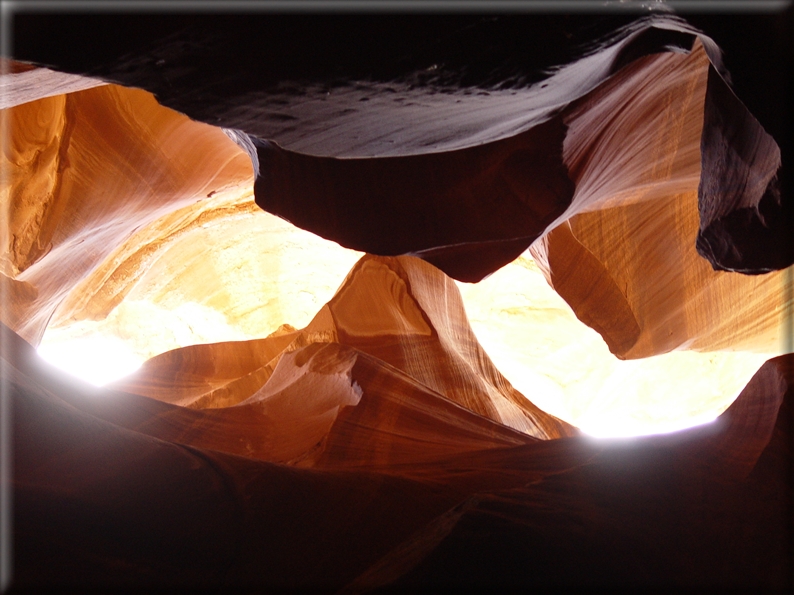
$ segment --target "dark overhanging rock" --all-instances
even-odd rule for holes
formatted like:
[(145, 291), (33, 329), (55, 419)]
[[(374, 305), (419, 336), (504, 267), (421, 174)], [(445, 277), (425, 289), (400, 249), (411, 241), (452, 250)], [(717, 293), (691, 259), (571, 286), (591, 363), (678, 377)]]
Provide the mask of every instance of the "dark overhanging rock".
[[(310, 146), (300, 140), (357, 116), (374, 94), (394, 94), (409, 102), (440, 95), (443, 102), (468, 101), (472, 93), (524, 89), (548, 79), (554, 68), (577, 60), (583, 53), (616, 41), (615, 30), (626, 27), (635, 34), (614, 59), (611, 72), (641, 56), (662, 51), (687, 52), (698, 32), (669, 14), (659, 14), (637, 24), (637, 14), (518, 14), (334, 13), (261, 12), (253, 14), (159, 14), (25, 12), (24, 6), (13, 16), (14, 58), (153, 91), (160, 102), (200, 121), (235, 129), (290, 149), (319, 156), (372, 157), (449, 150), (450, 142), (416, 139), (404, 146), (362, 145), (338, 137)], [(716, 268), (753, 274), (786, 268), (794, 259), (788, 232), (791, 226), (790, 174), (787, 142), (781, 144), (781, 167), (763, 199), (734, 200), (736, 207), (715, 217), (709, 201), (724, 192), (708, 149), (716, 130), (713, 116), (718, 110), (743, 108), (717, 107), (725, 94), (715, 88), (710, 80), (703, 159), (704, 173), (699, 251)], [(712, 47), (708, 54), (723, 77), (736, 84), (763, 116), (759, 126), (770, 126), (770, 148), (782, 142), (785, 119), (775, 108), (781, 97), (765, 98), (765, 88), (781, 90), (780, 66), (760, 69), (736, 55), (749, 45), (736, 31), (739, 26), (771, 35), (760, 42), (770, 51), (780, 51), (782, 32), (791, 19), (791, 10), (781, 15), (694, 15), (692, 21), (708, 35), (712, 25), (721, 33), (718, 43), (728, 43), (731, 78), (719, 62), (719, 51)], [(445, 241), (430, 246), (423, 242), (399, 248), (442, 264), (453, 276), (473, 280), (492, 271), (488, 267), (461, 273), (441, 255)], [(495, 267), (536, 235), (534, 230), (477, 238), (496, 247)], [(334, 95), (334, 109), (307, 123), (300, 106)], [(460, 126), (467, 116), (452, 125), (453, 149), (479, 141)], [(383, 248), (377, 243), (356, 245), (373, 253), (394, 254), (395, 247)], [(546, 108), (524, 123), (524, 130), (552, 116)], [(745, 80), (763, 83), (748, 90)], [(774, 64), (781, 56), (767, 56), (766, 61)], [(506, 234), (514, 246), (504, 248)], [(753, 213), (747, 210), (746, 202), (753, 203)]]
[(570, 204), (574, 188), (561, 157), (565, 128), (559, 116), (521, 134), (501, 140), (456, 151), (375, 159), (340, 159), (309, 156), (285, 150), (272, 143), (258, 141), (259, 174), (254, 188), (258, 206), (349, 248), (384, 255), (418, 253), (453, 277), (466, 281), (476, 281), (518, 257)]
[(710, 67), (706, 96), (701, 151), (702, 174), (698, 192), (701, 223), (696, 245), (699, 253), (711, 262), (715, 269), (756, 274), (784, 268), (791, 263), (791, 205), (782, 201), (779, 176), (782, 168), (780, 151), (774, 140), (748, 111), (714, 69)]

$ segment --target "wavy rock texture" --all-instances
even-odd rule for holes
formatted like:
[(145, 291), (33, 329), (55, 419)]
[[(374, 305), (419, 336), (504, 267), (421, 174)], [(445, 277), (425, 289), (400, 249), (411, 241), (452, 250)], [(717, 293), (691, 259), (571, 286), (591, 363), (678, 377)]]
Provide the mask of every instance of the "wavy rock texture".
[(678, 350), (639, 359), (621, 360), (612, 353), (602, 335), (581, 322), (572, 308), (547, 282), (538, 264), (526, 254), (477, 284), (458, 283), (472, 329), (489, 356), (514, 387), (539, 407), (593, 435), (633, 435), (669, 431), (711, 420), (728, 407), (770, 354), (741, 351), (700, 351)]
[[(8, 218), (3, 228), (3, 275), (14, 292), (26, 300), (14, 303), (13, 319), (5, 318), (22, 336), (36, 345), (56, 307), (66, 292), (91, 272), (132, 232), (172, 211), (219, 191), (236, 192), (252, 170), (244, 154), (232, 147), (221, 131), (208, 126), (199, 126), (180, 114), (162, 109), (149, 93), (107, 85), (75, 93), (53, 96), (2, 110), (3, 129), (13, 131), (3, 154), (4, 189), (2, 195)], [(102, 292), (106, 303), (116, 305), (123, 297), (135, 275), (145, 268), (146, 244), (141, 241), (124, 274), (94, 283), (91, 289), (84, 288), (79, 299), (85, 301), (94, 292)]]
[[(570, 193), (557, 159), (554, 131), (559, 135), (559, 119), (596, 88), (623, 79), (648, 62), (686, 62), (682, 55), (705, 50), (710, 70), (703, 157), (707, 172), (699, 196), (702, 205), (700, 251), (716, 268), (754, 272), (782, 269), (794, 262), (794, 252), (783, 230), (791, 219), (790, 199), (774, 190), (789, 181), (787, 158), (777, 159), (774, 145), (783, 141), (784, 124), (756, 89), (749, 89), (774, 129), (771, 145), (761, 124), (723, 88), (729, 75), (714, 41), (680, 18), (659, 12), (644, 19), (526, 16), (509, 19), (404, 15), (297, 16), (175, 16), (159, 18), (137, 15), (125, 20), (126, 36), (96, 37), (95, 31), (113, 26), (100, 15), (82, 19), (69, 14), (18, 15), (16, 58), (151, 90), (162, 103), (201, 121), (238, 130), (268, 142), (266, 158), (299, 162), (257, 182), (257, 201), (289, 219), (297, 210), (308, 229), (332, 234), (342, 245), (380, 254), (430, 250), (430, 260), (460, 279), (475, 280), (510, 262), (543, 232), (545, 218), (569, 201)], [(521, 234), (502, 229), (485, 238), (479, 206), (499, 198), (499, 206), (515, 218), (516, 183), (527, 185), (511, 168), (523, 171), (522, 158), (544, 153), (543, 182), (531, 175), (531, 186), (547, 188), (528, 203), (521, 216), (525, 226)], [(427, 207), (419, 212), (441, 228), (434, 246), (422, 227), (408, 224), (400, 210), (413, 178), (393, 170), (423, 162), (440, 167), (438, 179), (427, 179), (426, 186), (437, 191), (439, 213)], [(462, 196), (439, 154), (464, 149), (458, 175), (470, 181), (465, 193), (476, 207), (457, 215), (455, 229), (446, 229), (443, 205)], [(392, 229), (392, 241), (347, 221), (349, 205), (369, 214), (374, 229)], [(312, 184), (330, 168), (325, 200), (336, 206), (332, 217), (323, 217)], [(747, 169), (735, 169), (736, 177), (722, 177), (716, 169), (741, 155), (739, 138), (747, 138)], [(384, 187), (371, 178), (385, 168), (400, 177)], [(766, 35), (781, 40), (773, 22), (752, 23)], [(665, 96), (666, 90), (651, 81), (646, 93)], [(405, 235), (414, 242), (408, 249), (396, 239)], [(288, 187), (292, 194), (287, 203), (277, 197)], [(758, 79), (750, 64), (740, 74)], [(750, 21), (736, 19), (732, 26), (748, 28)], [(656, 147), (660, 158), (675, 145)], [(757, 216), (751, 210), (768, 194)], [(59, 46), (76, 48), (72, 53), (54, 51)], [(519, 145), (504, 153), (509, 138)], [(345, 159), (343, 164), (311, 157)], [(272, 150), (274, 141), (288, 153)], [(749, 253), (747, 246), (767, 247)], [(761, 75), (771, 78), (776, 66)]]
[[(194, 589), (334, 592), (543, 589), (790, 589), (792, 356), (787, 335), (792, 315), (792, 255), (785, 232), (790, 210), (789, 146), (764, 108), (757, 119), (733, 91), (718, 47), (707, 35), (669, 14), (639, 20), (382, 16), (151, 17), (17, 14), (13, 59), (2, 62), (3, 103), (2, 368), (3, 423), (12, 428), (13, 588), (20, 591)], [(669, 435), (602, 441), (585, 436), (559, 412), (614, 407), (617, 387), (640, 396), (656, 359), (677, 370), (666, 391), (688, 384), (690, 411), (708, 401), (715, 423)], [(93, 387), (50, 368), (34, 353), (43, 336), (82, 337), (100, 329), (119, 340), (165, 325), (140, 370), (103, 388)], [(526, 358), (553, 347), (525, 389), (507, 380), (478, 342), (478, 312), (520, 313), (482, 327)], [(567, 325), (546, 338), (523, 294), (510, 306), (511, 267), (533, 267), (568, 304), (545, 307)], [(260, 207), (342, 245), (324, 243), (271, 218)], [(532, 399), (545, 381), (565, 395), (552, 399)], [(588, 365), (601, 385), (592, 395), (579, 374)], [(480, 310), (464, 301), (478, 289), (489, 294)], [(607, 360), (590, 356), (594, 331)], [(720, 394), (706, 396), (700, 376), (708, 376)], [(605, 377), (599, 366), (636, 372)], [(324, 254), (300, 253), (309, 242)]]
[[(407, 591), (438, 584), (474, 588), (528, 586), (667, 585), (674, 589), (698, 583), (715, 588), (781, 588), (789, 579), (786, 470), (790, 465), (791, 360), (779, 357), (765, 365), (716, 425), (672, 435), (612, 443), (577, 437), (538, 441), (459, 407), (376, 358), (337, 344), (316, 343), (283, 356), (266, 390), (231, 408), (194, 410), (108, 389), (88, 387), (46, 368), (28, 345), (4, 327), (4, 374), (14, 422), (16, 584), (42, 588), (185, 587), (238, 587), (246, 585), (323, 590), (372, 588), (390, 584)], [(266, 461), (300, 455), (325, 432), (323, 445), (285, 466)], [(301, 431), (284, 434), (284, 419), (294, 419)]]
[[(493, 366), (469, 328), (462, 302), (452, 281), (432, 266), (410, 256), (393, 259), (368, 256), (359, 261), (335, 296), (303, 330), (283, 333), (252, 343), (201, 345), (163, 354), (148, 361), (140, 371), (116, 384), (119, 389), (194, 407), (206, 408), (247, 403), (246, 399), (258, 399), (256, 391), (283, 367), (280, 357), (283, 351), (289, 352), (315, 344), (331, 343), (349, 347), (374, 357), (396, 370), (377, 382), (384, 384), (408, 382), (401, 390), (391, 389), (398, 397), (400, 392), (411, 393), (411, 383), (419, 383), (415, 390), (434, 392), (447, 400), (493, 421), (541, 439), (557, 438), (575, 432), (570, 426), (540, 411), (510, 385)], [(440, 304), (437, 295), (445, 296)]]
[[(700, 169), (711, 165), (713, 148), (706, 151), (700, 164), (701, 147), (710, 147), (710, 134), (703, 133), (704, 96), (716, 76), (703, 51), (696, 48), (688, 57), (667, 54), (637, 61), (624, 71), (636, 83), (622, 88), (616, 80), (585, 97), (569, 115), (565, 159), (577, 187), (573, 202), (588, 206), (549, 233), (531, 249), (536, 260), (545, 264), (547, 278), (583, 321), (600, 332), (614, 354), (622, 358), (640, 358), (684, 347), (703, 351), (729, 348), (773, 353), (783, 346), (790, 328), (790, 305), (770, 310), (768, 303), (786, 304), (793, 288), (790, 270), (756, 277), (717, 273), (693, 248), (705, 220), (716, 217), (709, 209), (698, 212), (698, 186), (702, 197), (707, 187), (724, 183), (738, 193), (741, 184), (727, 179), (722, 169)], [(640, 278), (654, 278), (657, 290), (649, 292), (634, 286)], [(716, 194), (725, 199), (720, 208), (730, 212), (731, 195), (722, 190)], [(659, 83), (659, 91), (645, 95), (634, 92), (637, 87), (650, 88)], [(776, 146), (769, 149), (772, 158), (778, 155)], [(592, 210), (593, 203), (604, 208)]]
[(118, 357), (129, 357), (133, 366), (164, 351), (196, 343), (251, 339), (266, 336), (286, 322), (304, 327), (331, 296), (360, 254), (322, 240), (256, 208), (250, 182), (243, 181), (236, 190), (222, 192), (177, 210), (141, 228), (112, 251), (106, 259), (69, 292), (53, 316), (42, 339), (42, 354), (59, 357), (75, 342), (91, 347), (92, 337), (118, 337)]

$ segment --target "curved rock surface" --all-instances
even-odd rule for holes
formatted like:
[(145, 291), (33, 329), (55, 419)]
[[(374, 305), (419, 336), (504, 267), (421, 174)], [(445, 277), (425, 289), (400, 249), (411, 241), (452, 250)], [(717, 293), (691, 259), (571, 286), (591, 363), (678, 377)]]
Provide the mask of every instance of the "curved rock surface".
[[(28, 345), (4, 326), (4, 375), (14, 423), (15, 584), (29, 588), (239, 588), (246, 585), (325, 590), (393, 587), (410, 591), (431, 584), (490, 588), (567, 586), (583, 588), (617, 584), (687, 586), (783, 588), (788, 582), (786, 470), (790, 468), (792, 359), (780, 357), (766, 364), (716, 424), (667, 436), (606, 443), (578, 436), (539, 441), (461, 408), (377, 358), (334, 343), (315, 343), (283, 356), (268, 385), (273, 389), (230, 408), (193, 410), (105, 388), (90, 388), (48, 368)], [(299, 454), (326, 431), (322, 448), (281, 466), (267, 461)], [(286, 421), (301, 432), (283, 433)]]
[[(573, 428), (538, 409), (512, 387), (494, 367), (470, 330), (462, 302), (452, 281), (437, 269), (412, 257), (389, 258), (365, 256), (356, 265), (333, 299), (323, 308), (306, 328), (300, 331), (280, 332), (268, 338), (249, 343), (198, 345), (166, 353), (150, 360), (137, 372), (113, 385), (119, 389), (190, 407), (205, 408), (249, 404), (266, 398), (269, 384), (282, 385), (276, 376), (295, 366), (304, 367), (304, 363), (282, 363), (283, 355), (316, 344), (312, 352), (326, 343), (348, 347), (374, 357), (395, 372), (367, 381), (385, 385), (409, 383), (400, 389), (388, 389), (395, 397), (415, 391), (433, 393), (483, 417), (541, 439), (557, 438), (575, 433)], [(352, 364), (362, 358), (350, 354), (351, 362), (333, 373), (348, 375), (348, 382), (367, 387), (357, 376), (350, 377), (350, 369), (368, 368), (366, 364)], [(348, 351), (322, 350), (332, 361)]]
[[(725, 85), (730, 78), (715, 41), (685, 21), (661, 10), (641, 20), (631, 16), (593, 19), (583, 15), (560, 18), (529, 15), (500, 18), (399, 15), (279, 15), (169, 16), (126, 15), (124, 36), (97, 36), (94, 31), (113, 29), (113, 17), (98, 15), (86, 18), (54, 13), (24, 14), (15, 17), (15, 58), (148, 89), (163, 103), (204, 122), (238, 130), (303, 155), (340, 158), (426, 156), (430, 168), (438, 158), (427, 156), (483, 145), (477, 164), (460, 165), (460, 174), (483, 180), (489, 170), (489, 144), (536, 130), (600, 87), (637, 88), (627, 80), (644, 63), (662, 61), (667, 66), (653, 66), (644, 99), (672, 98), (655, 71), (688, 61), (681, 56), (702, 45), (708, 57), (708, 94), (702, 163), (700, 251), (716, 268), (754, 273), (782, 269), (794, 262), (794, 251), (784, 231), (791, 220), (788, 159), (777, 154), (785, 129), (780, 106), (750, 88), (753, 103), (761, 103), (766, 124), (774, 127), (772, 138)], [(438, 263), (453, 259), (447, 272), (471, 281), (499, 268), (526, 248), (541, 232), (530, 229), (519, 246), (469, 250), (467, 256), (446, 254)], [(341, 244), (374, 253), (394, 254), (379, 236), (361, 244), (361, 226), (347, 224), (341, 230)], [(733, 28), (759, 27), (771, 39), (762, 41), (784, 54), (782, 30), (760, 17), (753, 21), (737, 17), (730, 22)], [(345, 184), (365, 190), (372, 171), (399, 161), (375, 165), (366, 160), (358, 167), (343, 163)], [(383, 210), (384, 220), (406, 197), (375, 186), (371, 210)], [(455, 234), (470, 226), (473, 231), (457, 243), (504, 239), (479, 237), (479, 210), (459, 214), (465, 221)], [(323, 219), (300, 223), (322, 235), (335, 222)], [(269, 203), (269, 180), (263, 179), (256, 190), (261, 205)], [(290, 203), (317, 206), (310, 193), (295, 192)], [(455, 182), (434, 179), (446, 189), (439, 196), (439, 206), (449, 199)], [(448, 233), (441, 231), (435, 247), (456, 253), (463, 249), (446, 244)], [(744, 77), (759, 78), (739, 57), (732, 57)], [(725, 164), (744, 161), (747, 169), (731, 168), (733, 178), (722, 175)], [(470, 274), (453, 264), (462, 257), (472, 261)], [(488, 194), (474, 189), (477, 204), (488, 204)], [(270, 208), (288, 218), (292, 210), (275, 203)], [(420, 234), (411, 250), (429, 249)], [(674, 160), (671, 144), (656, 149)], [(790, 13), (778, 18), (783, 28), (792, 23)], [(765, 74), (772, 89), (777, 66)], [(343, 205), (338, 205), (334, 218), (346, 217)], [(559, 177), (558, 168), (549, 167), (549, 180)], [(726, 25), (706, 19), (704, 23), (719, 29)], [(385, 230), (383, 221), (375, 217), (372, 226)], [(419, 230), (408, 225), (394, 236)], [(742, 35), (724, 36), (731, 44)], [(292, 169), (279, 174), (289, 179)], [(567, 194), (556, 191), (563, 203)]]
[[(13, 506), (12, 590), (276, 589), (324, 591), (551, 588), (790, 589), (792, 357), (791, 353), (792, 285), (790, 145), (774, 102), (746, 86), (778, 72), (755, 73), (740, 61), (732, 78), (706, 25), (723, 26), (702, 17), (703, 32), (669, 13), (640, 18), (345, 15), (71, 15), (17, 10), (11, 55), (0, 62), (2, 151), (2, 421), (13, 474), (0, 495)], [(670, 381), (670, 388), (710, 373), (720, 395), (692, 394), (690, 403), (709, 401), (716, 422), (668, 435), (603, 441), (586, 436), (553, 408), (508, 381), (476, 339), (472, 310), (452, 279), (475, 282), (529, 262), (528, 247), (538, 269), (578, 319), (598, 333), (618, 364), (653, 364), (654, 358), (692, 354), (695, 365)], [(49, 332), (76, 337), (101, 329), (120, 341), (165, 326), (137, 372), (100, 389), (50, 368), (33, 350)], [(489, 328), (518, 350), (551, 349), (525, 305), (500, 305), (514, 289), (505, 281), (490, 296), (493, 308), (522, 310)], [(612, 387), (638, 395), (652, 376), (615, 376), (586, 404), (609, 408)], [(747, 17), (746, 26), (770, 33), (764, 47), (773, 47), (794, 14), (790, 9), (775, 22)], [(572, 387), (591, 359), (559, 347)], [(262, 208), (340, 245), (308, 238)], [(569, 402), (587, 389), (562, 387)]]
[[(161, 108), (149, 93), (109, 85), (41, 99), (1, 110), (4, 129), (14, 131), (3, 153), (4, 188), (3, 199), (9, 217), (2, 230), (4, 250), (2, 262), (4, 284), (21, 299), (12, 301), (15, 310), (6, 321), (31, 343), (37, 344), (55, 310), (67, 292), (93, 272), (95, 279), (90, 287), (82, 287), (78, 299), (84, 302), (100, 291), (106, 304), (115, 305), (123, 298), (138, 272), (146, 266), (147, 241), (143, 238), (137, 242), (137, 253), (127, 258), (126, 271), (112, 279), (107, 279), (116, 262), (105, 266), (105, 279), (97, 267), (135, 230), (192, 203), (200, 211), (199, 199), (221, 191), (237, 193), (252, 170), (244, 154), (235, 148), (220, 130), (190, 121), (187, 117)], [(157, 242), (179, 231), (178, 215), (171, 217), (171, 229), (159, 229)], [(89, 318), (106, 315), (107, 310), (83, 314)]]

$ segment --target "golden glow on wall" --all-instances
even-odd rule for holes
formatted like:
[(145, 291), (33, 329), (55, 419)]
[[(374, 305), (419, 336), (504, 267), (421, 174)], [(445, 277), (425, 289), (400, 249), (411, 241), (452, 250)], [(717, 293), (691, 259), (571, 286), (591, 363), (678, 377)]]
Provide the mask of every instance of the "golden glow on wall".
[[(189, 226), (151, 258), (127, 295), (104, 319), (64, 321), (47, 329), (38, 352), (51, 363), (94, 384), (104, 384), (135, 371), (144, 361), (160, 353), (193, 344), (254, 339), (266, 336), (285, 324), (302, 329), (332, 296), (360, 254), (315, 236), (256, 208), (249, 193), (222, 198), (213, 208), (226, 214)], [(599, 334), (579, 321), (561, 297), (550, 287), (528, 253), (478, 284), (458, 283), (473, 330), (498, 369), (523, 394), (541, 408), (595, 436), (625, 436), (672, 431), (711, 420), (726, 408), (769, 355), (738, 352), (674, 352), (639, 360), (621, 361), (612, 355)]]
[(623, 436), (668, 432), (710, 421), (728, 407), (769, 355), (744, 352), (709, 352), (677, 351), (638, 360), (621, 360), (612, 355), (599, 334), (579, 321), (567, 304), (549, 285), (528, 253), (476, 285), (459, 283), (470, 321), (476, 335), (499, 369), (519, 391), (544, 410), (596, 436)]
[[(12, 307), (6, 308), (4, 321), (52, 363), (99, 385), (128, 374), (157, 354), (189, 345), (266, 337), (285, 324), (302, 329), (330, 299), (361, 254), (321, 239), (259, 209), (252, 197), (253, 173), (249, 157), (220, 130), (165, 109), (145, 91), (107, 85), (25, 102), (1, 111), (3, 121), (15, 131), (15, 151), (4, 157), (8, 222), (0, 281)], [(605, 262), (617, 256), (630, 261), (633, 304), (655, 323), (669, 315), (668, 303), (645, 305), (674, 279), (686, 288), (671, 304), (686, 306), (684, 332), (695, 322), (718, 335), (723, 352), (678, 351), (624, 362), (613, 356), (599, 334), (579, 321), (528, 256), (523, 256), (476, 285), (458, 284), (475, 334), (500, 371), (524, 395), (541, 408), (595, 435), (628, 435), (669, 431), (711, 419), (726, 408), (766, 358), (786, 319), (776, 280), (790, 273), (730, 278), (715, 272), (693, 250), (698, 218), (695, 195), (699, 163), (699, 125), (685, 126), (687, 151), (674, 153), (688, 162), (679, 164), (685, 189), (624, 204), (621, 211), (582, 213), (555, 229), (557, 247), (570, 262), (580, 253), (564, 251), (582, 241)], [(599, 155), (590, 166), (609, 166), (596, 179), (626, 182), (625, 143), (612, 143), (617, 155), (583, 149), (582, 155)], [(767, 330), (759, 354), (727, 350), (763, 315)], [(690, 98), (703, 80), (704, 55), (692, 53)], [(756, 292), (742, 312), (742, 324), (734, 325), (736, 296)], [(599, 197), (584, 180), (577, 201), (598, 204)], [(645, 274), (650, 268), (634, 255), (648, 257), (666, 277)], [(582, 119), (574, 131), (586, 138), (589, 119)], [(606, 197), (626, 190), (597, 185)], [(62, 144), (67, 124), (75, 126), (68, 143)], [(628, 270), (621, 260), (606, 272)], [(697, 121), (701, 112), (696, 101), (690, 116)], [(608, 241), (599, 242), (604, 229), (610, 230)], [(101, 114), (103, 126), (90, 125)], [(671, 246), (681, 253), (674, 259)]]
[[(124, 299), (103, 318), (70, 320), (57, 312), (53, 319), (58, 322), (48, 327), (38, 348), (39, 354), (54, 365), (95, 384), (105, 384), (130, 373), (151, 357), (170, 350), (194, 344), (244, 340), (265, 337), (285, 323), (301, 329), (332, 296), (361, 253), (346, 249), (258, 209), (249, 188), (245, 194), (229, 194), (210, 207), (221, 216), (197, 217), (146, 261), (143, 273), (136, 277)], [(133, 247), (148, 230), (141, 230), (107, 260), (125, 260), (118, 255), (133, 252)], [(93, 311), (91, 302), (83, 305), (83, 312)], [(96, 303), (102, 299), (98, 291)]]

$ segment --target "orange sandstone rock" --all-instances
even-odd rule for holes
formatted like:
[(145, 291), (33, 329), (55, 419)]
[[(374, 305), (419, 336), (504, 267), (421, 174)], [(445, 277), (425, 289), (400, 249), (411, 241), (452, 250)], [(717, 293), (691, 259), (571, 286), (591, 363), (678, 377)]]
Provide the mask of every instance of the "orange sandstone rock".
[[(3, 225), (3, 275), (34, 287), (37, 296), (22, 291), (24, 301), (14, 303), (25, 312), (17, 316), (16, 331), (36, 345), (63, 295), (112, 253), (113, 249), (138, 228), (178, 208), (196, 202), (214, 193), (241, 185), (252, 172), (247, 158), (220, 130), (193, 122), (178, 113), (162, 109), (148, 92), (108, 85), (82, 91), (41, 99), (1, 110), (3, 129), (12, 133), (3, 153), (4, 188), (2, 202), (8, 214), (8, 225)], [(86, 300), (93, 292), (101, 291), (110, 306), (117, 304), (145, 264), (140, 253), (115, 280), (102, 279), (101, 285), (82, 289), (80, 300)], [(108, 309), (95, 312), (92, 316), (106, 316)]]

